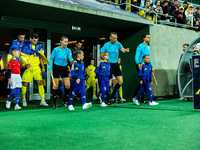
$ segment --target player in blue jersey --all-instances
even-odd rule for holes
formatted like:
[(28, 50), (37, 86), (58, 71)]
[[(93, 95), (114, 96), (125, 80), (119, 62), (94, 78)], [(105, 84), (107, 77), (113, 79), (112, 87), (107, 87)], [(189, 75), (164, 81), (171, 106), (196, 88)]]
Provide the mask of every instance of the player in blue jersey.
[(22, 47), (24, 46), (25, 40), (24, 42), (25, 38), (25, 32), (22, 30), (18, 33), (17, 38), (19, 39), (13, 40), (12, 41), (9, 51), (7, 55), (7, 64), (12, 58), (11, 50), (14, 49), (18, 49), (21, 54)]
[(50, 59), (50, 74), (53, 74), (55, 80), (56, 86), (53, 87), (53, 95), (54, 105), (54, 109), (57, 109), (58, 107), (56, 101), (56, 96), (59, 83), (59, 78), (61, 77), (65, 86), (65, 94), (64, 98), (63, 105), (67, 107), (67, 102), (70, 86), (70, 81), (68, 69), (67, 64), (68, 64), (67, 62), (68, 58), (71, 63), (73, 60), (71, 51), (68, 47), (67, 49), (68, 42), (68, 38), (66, 36), (62, 36), (60, 41), (61, 45), (53, 49)]
[(106, 107), (107, 105), (105, 103), (105, 96), (107, 93), (107, 98), (109, 98), (110, 92), (109, 81), (110, 83), (109, 79), (110, 73), (110, 64), (108, 60), (109, 56), (109, 53), (107, 52), (102, 52), (100, 55), (100, 57), (102, 61), (95, 70), (96, 76), (96, 83), (97, 81), (101, 92), (101, 102), (100, 106), (102, 107)]
[(75, 59), (76, 59), (72, 65), (71, 70), (71, 77), (72, 77), (71, 81), (71, 85), (69, 93), (69, 104), (68, 109), (70, 110), (74, 110), (73, 103), (73, 99), (75, 94), (76, 95), (81, 94), (81, 98), (83, 105), (83, 109), (85, 110), (91, 107), (92, 105), (92, 103), (86, 103), (86, 99), (85, 82), (85, 77), (86, 75), (84, 62), (82, 61), (84, 58), (84, 54), (82, 50), (77, 50), (75, 53)]
[(101, 52), (108, 52), (109, 54), (109, 60), (111, 68), (110, 71), (110, 81), (111, 79), (113, 74), (116, 78), (118, 82), (115, 86), (115, 87), (111, 95), (110, 101), (114, 101), (114, 97), (118, 89), (119, 89), (123, 82), (123, 79), (121, 71), (119, 67), (118, 60), (119, 55), (119, 51), (122, 51), (124, 53), (129, 52), (130, 47), (125, 49), (120, 42), (117, 41), (117, 33), (113, 32), (111, 32), (110, 35), (110, 41), (104, 44), (100, 51)]
[[(150, 35), (151, 34), (145, 33), (142, 38), (143, 40), (143, 42), (139, 45), (138, 46), (136, 50), (135, 59), (136, 65), (136, 69), (139, 74), (139, 70), (143, 69), (142, 68), (142, 63), (144, 63), (143, 56), (145, 55), (149, 55), (150, 57), (150, 50), (151, 52), (150, 46), (148, 46), (150, 42), (151, 38)], [(135, 98), (140, 89), (141, 84), (138, 84), (138, 85), (135, 91), (132, 96), (133, 100), (135, 100)], [(144, 93), (141, 97), (141, 99), (140, 103), (145, 103), (144, 100)], [(153, 73), (154, 72), (153, 63), (152, 65), (151, 56), (150, 58), (150, 64), (152, 68)]]
[(138, 103), (138, 99), (143, 95), (143, 93), (147, 92), (149, 97), (150, 103), (149, 101), (149, 105), (157, 105), (160, 103), (155, 103), (157, 102), (153, 101), (152, 94), (152, 90), (150, 84), (150, 83), (152, 84), (153, 83), (151, 79), (152, 77), (152, 67), (150, 63), (150, 56), (148, 55), (144, 55), (143, 58), (144, 63), (140, 66), (142, 67), (140, 71), (139, 69), (139, 73), (138, 75), (140, 79), (140, 85), (141, 83), (140, 92), (138, 94), (136, 99), (132, 101), (137, 105), (141, 105)]

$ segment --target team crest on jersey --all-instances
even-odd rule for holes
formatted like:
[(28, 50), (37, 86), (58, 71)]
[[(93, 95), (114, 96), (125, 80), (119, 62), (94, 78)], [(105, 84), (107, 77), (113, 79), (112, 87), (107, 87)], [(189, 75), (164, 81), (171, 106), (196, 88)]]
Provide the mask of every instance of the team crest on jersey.
[(105, 68), (105, 66), (101, 67), (104, 68)]
[(146, 70), (147, 70), (147, 68), (143, 69)]
[(86, 98), (84, 95), (82, 98)]
[(78, 70), (78, 67), (76, 67), (75, 70)]

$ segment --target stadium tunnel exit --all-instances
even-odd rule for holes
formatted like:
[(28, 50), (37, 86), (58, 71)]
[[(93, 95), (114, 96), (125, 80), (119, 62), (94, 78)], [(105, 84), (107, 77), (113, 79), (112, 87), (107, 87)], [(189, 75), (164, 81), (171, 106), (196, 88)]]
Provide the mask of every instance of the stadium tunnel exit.
[[(135, 64), (134, 59), (133, 59), (137, 45), (143, 41), (137, 38), (146, 32), (149, 32), (149, 25), (153, 23), (144, 19), (140, 19), (121, 15), (117, 15), (111, 18), (102, 14), (100, 15), (94, 15), (83, 12), (77, 11), (74, 9), (61, 9), (56, 5), (53, 7), (49, 5), (41, 5), (38, 3), (32, 3), (21, 1), (3, 0), (0, 9), (1, 18), (0, 21), (0, 27), (2, 31), (5, 28), (10, 28), (11, 30), (7, 33), (5, 29), (5, 35), (6, 33), (10, 42), (13, 37), (9, 36), (13, 33), (12, 29), (22, 29), (27, 30), (26, 37), (29, 41), (29, 36), (33, 33), (37, 33), (40, 37), (39, 42), (42, 46), (44, 48), (44, 52), (48, 60), (50, 59), (51, 52), (55, 46), (56, 47), (55, 43), (59, 43), (61, 36), (64, 35), (68, 37), (70, 42), (69, 48), (74, 47), (74, 41), (80, 40), (84, 40), (83, 49), (85, 53), (85, 66), (89, 65), (89, 59), (93, 57), (96, 61), (101, 47), (105, 42), (109, 41), (109, 36), (110, 32), (117, 32), (119, 38), (118, 39), (123, 45), (125, 47), (129, 47), (131, 50), (129, 54), (120, 54), (122, 59), (123, 73), (124, 79), (124, 97), (130, 97), (132, 91), (135, 87), (134, 83), (139, 79), (132, 78), (136, 75), (136, 70), (132, 69)], [(45, 90), (46, 94), (46, 99), (50, 99), (50, 91), (51, 87), (49, 70), (46, 65), (46, 81), (47, 81)], [(29, 89), (33, 89), (29, 96), (29, 100), (35, 100), (40, 99), (39, 95), (37, 92), (37, 87), (33, 85)], [(9, 5), (9, 9), (13, 9), (17, 8), (14, 15), (9, 10), (4, 8), (2, 4)], [(4, 39), (3, 34), (0, 34), (1, 38)], [(68, 4), (63, 4), (63, 6), (68, 6)], [(21, 11), (25, 12), (27, 13), (21, 13)]]

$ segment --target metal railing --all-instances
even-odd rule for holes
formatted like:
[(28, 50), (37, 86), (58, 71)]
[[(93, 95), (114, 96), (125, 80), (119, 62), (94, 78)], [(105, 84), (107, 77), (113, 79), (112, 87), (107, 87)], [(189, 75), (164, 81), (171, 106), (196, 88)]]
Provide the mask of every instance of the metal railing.
[[(200, 7), (200, 5), (197, 4), (200, 4), (200, 0), (197, 0), (196, 2), (193, 0), (187, 0), (188, 3), (191, 4), (195, 7)], [(185, 1), (179, 0), (179, 4), (182, 4), (182, 6), (184, 2)]]
[[(158, 16), (166, 16), (164, 14), (158, 13), (151, 11), (145, 9), (141, 7), (128, 3), (122, 3), (118, 4), (113, 2), (108, 3), (110, 2), (107, 0), (98, 0), (98, 1), (107, 3), (118, 6), (125, 5), (126, 5), (126, 9), (124, 10), (127, 10), (127, 7), (130, 6), (131, 6), (140, 10), (144, 10), (144, 16), (143, 17), (145, 18), (147, 11), (149, 14), (149, 12), (156, 15), (156, 19), (155, 22), (157, 25), (158, 19), (157, 21)], [(174, 21), (176, 25), (177, 21), (177, 19), (173, 16), (169, 15), (167, 16), (171, 19), (172, 18), (174, 18), (175, 21)]]
[(126, 5), (126, 9), (124, 10), (127, 10), (128, 6), (131, 6), (140, 10), (144, 10), (145, 13), (144, 14), (143, 18), (147, 19), (145, 17), (146, 13), (150, 13), (149, 12), (153, 14), (155, 14), (155, 19), (156, 17), (155, 23), (157, 24), (159, 23), (169, 25), (176, 26), (176, 27), (178, 26), (184, 28), (191, 28), (195, 29), (195, 27), (192, 27), (186, 24), (181, 24), (177, 23), (177, 20), (174, 16), (168, 15), (168, 18), (172, 19), (173, 18), (174, 18), (174, 22), (170, 22), (165, 20), (159, 20), (158, 22), (158, 16), (165, 16), (165, 14), (163, 14), (147, 10), (138, 6), (128, 3), (124, 3), (118, 4), (119, 3), (110, 2), (107, 0), (98, 0), (98, 1), (107, 3), (117, 6)]

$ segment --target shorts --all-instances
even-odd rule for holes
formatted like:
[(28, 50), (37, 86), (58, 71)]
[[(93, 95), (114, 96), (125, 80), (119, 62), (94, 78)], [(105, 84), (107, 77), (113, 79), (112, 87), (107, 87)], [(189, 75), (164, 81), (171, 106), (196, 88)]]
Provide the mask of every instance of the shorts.
[(64, 78), (69, 77), (68, 67), (66, 66), (61, 66), (53, 64), (53, 74), (54, 78), (61, 78), (59, 77)]
[(31, 82), (34, 77), (34, 80), (42, 80), (41, 68), (38, 66), (33, 66), (35, 67), (31, 67), (27, 69), (26, 69), (22, 77), (22, 81), (25, 82)]
[(12, 84), (12, 85), (11, 87), (8, 83), (8, 89), (22, 88), (22, 82), (21, 75), (19, 74), (11, 74), (11, 77), (10, 77)]
[(113, 74), (115, 77), (120, 76), (122, 76), (121, 69), (120, 71), (119, 64), (117, 63), (110, 63), (111, 68), (110, 71), (110, 77), (108, 78), (112, 79)]

